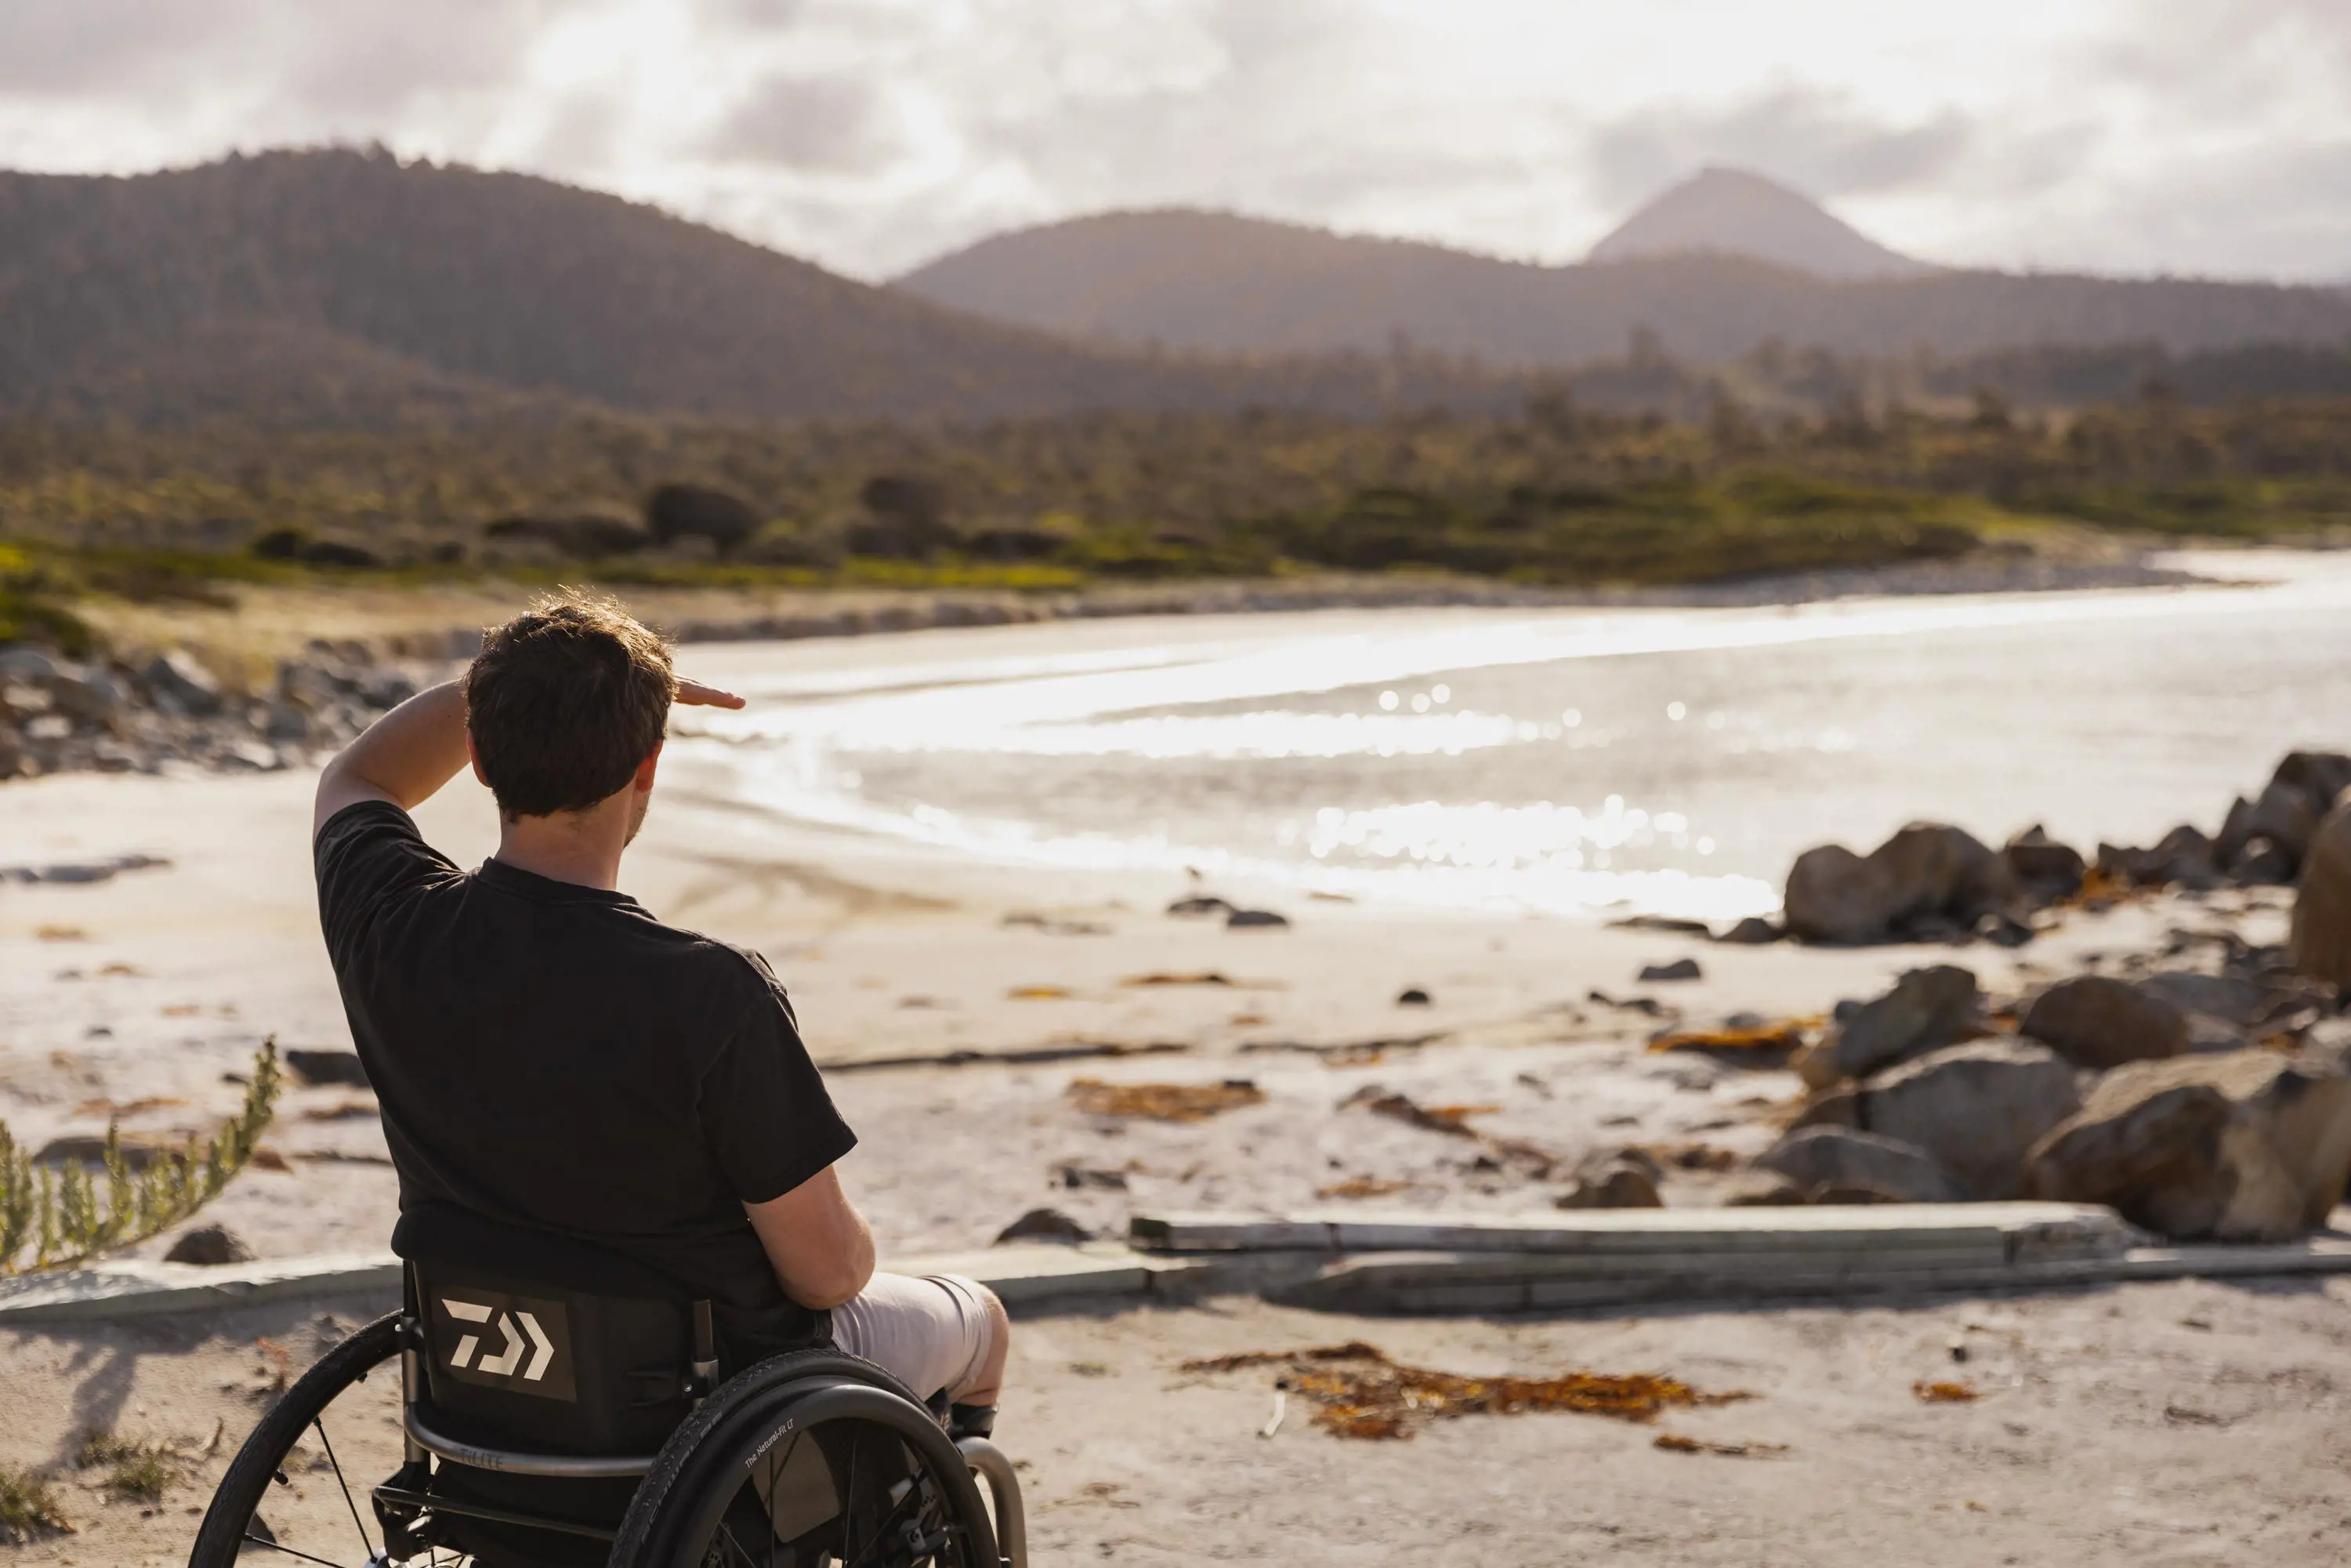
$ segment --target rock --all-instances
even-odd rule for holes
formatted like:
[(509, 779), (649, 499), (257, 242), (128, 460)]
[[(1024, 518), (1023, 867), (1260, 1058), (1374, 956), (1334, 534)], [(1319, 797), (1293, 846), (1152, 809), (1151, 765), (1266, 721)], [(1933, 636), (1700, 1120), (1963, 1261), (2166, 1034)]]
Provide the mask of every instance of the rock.
[(2013, 837), (2001, 852), (2014, 878), (2036, 903), (2047, 904), (2073, 896), (2082, 889), (2087, 866), (2079, 852), (2050, 839), (2043, 827), (2036, 825)]
[(2128, 1061), (2172, 1057), (2186, 1053), (2189, 1047), (2189, 1027), (2185, 1012), (2169, 1000), (2115, 978), (2089, 974), (2059, 982), (2033, 999), (2022, 1020), (2020, 1033), (2047, 1045), (2079, 1067), (2103, 1071)]
[(159, 705), (193, 716), (210, 717), (223, 711), (223, 694), (219, 681), (200, 663), (183, 650), (173, 649), (158, 654), (141, 671), (141, 683)]
[(1693, 981), (1702, 978), (1702, 968), (1696, 959), (1686, 956), (1667, 963), (1646, 965), (1639, 973), (1638, 979), (1643, 982)]
[(0, 681), (26, 683), (37, 686), (46, 687), (54, 682), (59, 672), (58, 662), (41, 649), (24, 644), (12, 644), (0, 648)]
[(2296, 751), (2283, 758), (2273, 772), (2272, 783), (2281, 783), (2300, 790), (2314, 803), (2322, 817), (2333, 809), (2345, 790), (2351, 788), (2351, 754)]
[[(106, 1139), (96, 1134), (68, 1134), (51, 1139), (30, 1156), (35, 1166), (52, 1166), (70, 1163), (97, 1167), (103, 1166)], [(126, 1167), (134, 1172), (145, 1169), (165, 1147), (163, 1144), (133, 1134), (118, 1134)]]
[(1234, 908), (1228, 915), (1226, 924), (1228, 928), (1287, 928), (1290, 923), (1285, 915), (1270, 911)]
[(1167, 906), (1165, 913), (1170, 915), (1186, 917), (1213, 915), (1230, 915), (1236, 907), (1222, 898), (1210, 895), (1193, 895), (1176, 899)]
[(1992, 910), (1980, 915), (1973, 925), (1972, 933), (1976, 937), (2007, 948), (2020, 947), (2032, 942), (2037, 934), (2032, 926), (2003, 911)]
[(1815, 1092), (1806, 1101), (1790, 1124), (1792, 1130), (1812, 1126), (1861, 1127), (1863, 1113), (1862, 1095), (1859, 1088), (1848, 1085)]
[(2351, 1014), (2315, 1021), (2305, 1033), (2302, 1044), (2302, 1054), (2341, 1071), (2351, 1071)]
[(2289, 945), (2294, 967), (2301, 973), (2339, 988), (2351, 987), (2351, 801), (2335, 808), (2315, 834), (2301, 873), (2293, 915)]
[(1566, 1209), (1604, 1208), (1661, 1208), (1665, 1207), (1658, 1186), (1659, 1176), (1651, 1161), (1648, 1166), (1622, 1155), (1587, 1166), (1569, 1192), (1555, 1200), (1555, 1207)]
[(287, 765), (276, 749), (267, 744), (248, 737), (231, 741), (221, 747), (217, 758), (218, 765), (226, 770), (274, 771)]
[(120, 719), (130, 704), (130, 694), (121, 682), (108, 671), (97, 668), (79, 670), (60, 666), (47, 687), (58, 711), (73, 719), (110, 727)]
[(2351, 1080), (2324, 1061), (2254, 1050), (2127, 1064), (2101, 1078), (2078, 1113), (2048, 1134), (2031, 1154), (2028, 1192), (2039, 1198), (2110, 1204), (2132, 1221), (2178, 1239), (2281, 1240), (2324, 1224), (2351, 1176)]
[(1121, 1169), (1081, 1166), (1072, 1163), (1065, 1163), (1053, 1167), (1052, 1176), (1061, 1187), (1071, 1190), (1093, 1189), (1124, 1191), (1129, 1189), (1128, 1175)]
[(1722, 1192), (1719, 1200), (1722, 1207), (1799, 1207), (1806, 1201), (1806, 1190), (1775, 1172), (1758, 1169), (1741, 1173)]
[(1887, 868), (1834, 843), (1802, 852), (1792, 867), (1783, 895), (1786, 924), (1790, 934), (1804, 941), (1856, 945), (1883, 938), (1896, 904), (1896, 894)]
[(2301, 789), (2283, 779), (2273, 779), (2257, 800), (2245, 825), (2246, 837), (2266, 837), (2299, 864), (2306, 854), (2320, 821), (2332, 800), (2324, 805)]
[(366, 1089), (371, 1087), (360, 1059), (353, 1051), (292, 1049), (283, 1052), (286, 1066), (304, 1085), (312, 1087), (338, 1085)]
[(1959, 934), (1986, 910), (2004, 907), (2017, 897), (2021, 887), (2007, 861), (1959, 829), (1944, 824), (1915, 823), (1902, 829), (1865, 859), (1834, 844), (1805, 851), (1792, 868), (1784, 897), (1788, 931), (1808, 941), (1859, 943), (1881, 940), (1898, 930), (1945, 921)]
[(1813, 1191), (1807, 1199), (1810, 1203), (1822, 1206), (1898, 1203), (1906, 1200), (1885, 1189), (1863, 1183), (1840, 1184), (1825, 1184)]
[(1410, 987), (1400, 992), (1396, 998), (1396, 1004), (1400, 1006), (1430, 1006), (1432, 999), (1428, 991), (1419, 987)]
[(1722, 943), (1740, 945), (1764, 945), (1778, 941), (1785, 934), (1780, 926), (1766, 919), (1757, 916), (1747, 916), (1713, 939)]
[(2199, 1014), (2220, 1020), (2239, 1030), (2252, 1027), (2265, 1016), (2275, 998), (2270, 988), (2256, 982), (2233, 976), (2219, 976), (2184, 970), (2161, 972), (2138, 981), (2139, 989), (2190, 1014)]
[(1755, 1161), (1757, 1168), (1782, 1175), (1817, 1202), (1819, 1189), (1862, 1186), (1885, 1194), (1890, 1202), (1950, 1202), (1962, 1197), (1951, 1178), (1931, 1156), (1913, 1145), (1883, 1135), (1839, 1126), (1817, 1125), (1793, 1131)]
[(1891, 990), (1840, 1019), (1817, 1052), (1806, 1051), (1799, 1056), (1797, 1068), (1814, 1087), (1823, 1087), (1838, 1079), (1858, 1079), (1964, 1039), (1975, 1024), (1981, 998), (1975, 975), (1957, 966), (1940, 966), (1905, 972)]
[(2213, 858), (2225, 869), (2232, 866), (2241, 853), (2251, 834), (2250, 823), (2254, 804), (2241, 795), (2234, 798), (2225, 816), (2221, 829), (2213, 841)]
[(1670, 935), (1706, 936), (1710, 936), (1710, 928), (1705, 922), (1694, 919), (1651, 915), (1639, 915), (1607, 922), (1608, 928), (1637, 930)]
[(2267, 836), (2257, 835), (2248, 839), (2228, 862), (2226, 869), (2230, 877), (2241, 884), (2277, 886), (2290, 885), (2296, 880), (2297, 859)]
[(995, 1239), (996, 1245), (1032, 1239), (1073, 1245), (1091, 1239), (1092, 1232), (1065, 1213), (1049, 1207), (1029, 1210), (1001, 1230)]
[(252, 1260), (255, 1255), (249, 1246), (225, 1225), (214, 1223), (183, 1232), (164, 1255), (163, 1261), (204, 1266), (219, 1266)]
[(267, 705), (259, 729), (269, 741), (299, 743), (309, 739), (312, 727), (309, 715), (298, 706), (290, 702), (281, 701)]
[(2041, 1045), (2012, 1040), (1986, 1040), (1934, 1051), (1870, 1080), (1862, 1087), (1861, 1121), (1866, 1131), (1916, 1146), (1935, 1160), (1971, 1196), (1988, 1199), (2008, 1198), (2022, 1190), (2028, 1155), (2040, 1140), (2082, 1106), (2074, 1068)]

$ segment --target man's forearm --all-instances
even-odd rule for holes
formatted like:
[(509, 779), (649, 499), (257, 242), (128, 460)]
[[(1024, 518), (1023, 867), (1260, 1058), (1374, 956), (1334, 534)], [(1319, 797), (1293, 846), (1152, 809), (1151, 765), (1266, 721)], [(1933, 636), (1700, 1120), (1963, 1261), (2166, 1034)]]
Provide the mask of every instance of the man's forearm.
[(321, 776), (314, 829), (343, 807), (365, 800), (385, 800), (409, 810), (433, 795), (468, 764), (465, 701), (461, 686), (454, 680), (426, 690), (385, 714), (330, 761)]

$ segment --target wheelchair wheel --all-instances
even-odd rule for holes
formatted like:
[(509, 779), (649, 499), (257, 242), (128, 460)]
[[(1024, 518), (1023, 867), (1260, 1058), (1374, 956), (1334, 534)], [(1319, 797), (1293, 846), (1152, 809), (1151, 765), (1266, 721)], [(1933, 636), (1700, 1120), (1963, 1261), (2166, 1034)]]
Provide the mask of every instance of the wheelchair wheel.
[[(230, 1463), (204, 1519), (189, 1558), (189, 1568), (235, 1568), (241, 1552), (339, 1568), (361, 1568), (382, 1562), (380, 1527), (372, 1532), (366, 1522), (367, 1477), (389, 1469), (377, 1451), (398, 1439), (399, 1313), (376, 1319), (328, 1353), (287, 1391), (261, 1419)], [(360, 1397), (348, 1398), (381, 1367), (385, 1371)]]
[(611, 1551), (614, 1568), (999, 1568), (995, 1532), (966, 1458), (919, 1400), (878, 1367), (837, 1351), (810, 1349), (770, 1359), (730, 1380), (671, 1437), (638, 1490)]

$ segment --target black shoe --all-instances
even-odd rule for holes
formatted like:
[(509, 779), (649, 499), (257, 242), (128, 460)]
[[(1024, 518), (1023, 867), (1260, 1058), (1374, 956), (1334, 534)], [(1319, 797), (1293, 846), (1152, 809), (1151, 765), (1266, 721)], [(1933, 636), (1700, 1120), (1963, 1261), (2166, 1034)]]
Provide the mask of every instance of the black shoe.
[(950, 1437), (957, 1440), (968, 1437), (990, 1437), (998, 1407), (992, 1405), (977, 1406), (957, 1404), (951, 1406), (948, 1430)]

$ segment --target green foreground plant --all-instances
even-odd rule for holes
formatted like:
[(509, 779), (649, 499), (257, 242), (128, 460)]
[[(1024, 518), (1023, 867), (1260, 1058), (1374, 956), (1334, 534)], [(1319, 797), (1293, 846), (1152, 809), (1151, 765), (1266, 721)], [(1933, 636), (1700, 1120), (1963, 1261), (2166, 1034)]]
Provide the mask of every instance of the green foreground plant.
[(77, 1469), (105, 1469), (104, 1486), (117, 1496), (146, 1503), (159, 1502), (187, 1464), (187, 1457), (160, 1442), (126, 1439), (108, 1430), (86, 1432), (74, 1460)]
[(72, 1528), (63, 1512), (61, 1503), (52, 1485), (28, 1469), (0, 1468), (0, 1542), (22, 1542), (46, 1533), (69, 1531)]
[(112, 1248), (136, 1244), (185, 1219), (219, 1194), (249, 1162), (273, 1116), (281, 1078), (274, 1036), (257, 1051), (242, 1108), (208, 1140), (193, 1134), (182, 1149), (159, 1149), (134, 1172), (115, 1123), (109, 1125), (98, 1176), (79, 1161), (37, 1166), (0, 1122), (0, 1276), (67, 1266)]

